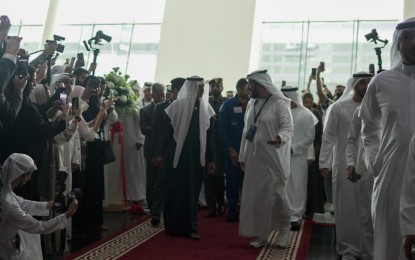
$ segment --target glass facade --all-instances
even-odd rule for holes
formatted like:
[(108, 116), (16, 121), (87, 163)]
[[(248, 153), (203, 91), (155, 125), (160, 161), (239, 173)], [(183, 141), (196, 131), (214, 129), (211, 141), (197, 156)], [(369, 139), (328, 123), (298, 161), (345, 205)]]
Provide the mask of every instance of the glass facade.
[[(55, 31), (57, 35), (65, 37), (65, 41), (61, 42), (65, 47), (64, 52), (60, 54), (57, 63), (62, 64), (68, 59), (72, 57), (76, 57), (77, 53), (84, 53), (86, 68), (94, 59), (94, 55), (92, 49), (88, 52), (83, 41), (87, 41), (95, 36), (97, 31), (100, 30), (105, 34), (113, 38), (109, 43), (104, 40), (100, 41), (102, 45), (92, 45), (100, 50), (97, 59), (98, 66), (95, 75), (101, 76), (111, 71), (113, 67), (119, 67), (121, 72), (130, 76), (141, 84), (145, 82), (154, 80), (156, 66), (158, 46), (160, 37), (161, 23), (127, 23), (105, 24), (94, 23), (92, 24), (69, 24), (57, 26)], [(20, 24), (18, 25), (13, 25), (10, 30), (10, 35), (19, 35), (23, 36), (22, 47), (26, 49), (29, 53), (39, 50), (39, 39), (42, 35), (43, 29), (43, 25), (36, 25)], [(35, 53), (34, 57), (38, 56)]]
[[(376, 29), (380, 40), (386, 39), (391, 42), (381, 49), (382, 54), (383, 68), (388, 70), (390, 62), (389, 53), (394, 29), (398, 20), (367, 21), (360, 20), (353, 20), (349, 21), (328, 21), (276, 22), (263, 23), (262, 28), (260, 63), (261, 70), (267, 68), (277, 86), (285, 79), (288, 85), (297, 86), (301, 89), (305, 89), (312, 69), (318, 66), (320, 61), (324, 61), (326, 69), (323, 75), (326, 85), (333, 91), (337, 84), (345, 85), (348, 78), (356, 71), (368, 71), (370, 64), (375, 64), (376, 71), (378, 67), (378, 61), (374, 47), (382, 48), (384, 44), (380, 42), (375, 43), (366, 41), (365, 35)], [(316, 93), (315, 80), (311, 86), (312, 93)]]

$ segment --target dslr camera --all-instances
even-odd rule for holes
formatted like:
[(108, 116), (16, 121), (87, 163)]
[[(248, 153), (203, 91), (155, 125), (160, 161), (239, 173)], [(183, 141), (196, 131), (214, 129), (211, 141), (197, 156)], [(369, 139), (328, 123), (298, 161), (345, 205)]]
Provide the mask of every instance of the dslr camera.
[(45, 48), (48, 44), (56, 43), (58, 44), (57, 48), (57, 52), (63, 53), (65, 46), (59, 43), (65, 40), (65, 38), (61, 36), (57, 35), (54, 34), (53, 36), (53, 40), (46, 40)]
[(56, 195), (53, 204), (52, 209), (58, 213), (64, 213), (67, 211), (68, 207), (73, 201), (74, 199), (81, 200), (82, 195), (81, 190), (82, 189), (77, 188), (66, 194), (64, 192), (66, 188), (66, 184), (65, 184), (68, 174), (67, 172), (63, 171), (59, 171), (56, 178)]

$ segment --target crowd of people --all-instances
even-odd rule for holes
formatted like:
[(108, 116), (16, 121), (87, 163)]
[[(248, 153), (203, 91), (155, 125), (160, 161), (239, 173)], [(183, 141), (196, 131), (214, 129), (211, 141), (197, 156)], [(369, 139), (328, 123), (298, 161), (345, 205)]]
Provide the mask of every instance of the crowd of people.
[[(415, 242), (415, 197), (412, 190), (415, 180), (415, 147), (414, 143), (415, 117), (415, 92), (412, 88), (415, 69), (415, 18), (411, 18), (397, 25), (391, 50), (392, 69), (372, 74), (364, 71), (356, 72), (342, 85), (337, 85), (333, 94), (324, 83), (325, 62), (321, 62), (303, 91), (293, 86), (276, 87), (266, 69), (254, 71), (236, 82), (235, 93), (228, 92), (223, 96), (224, 80), (218, 77), (207, 80), (199, 76), (179, 77), (172, 79), (168, 87), (161, 83), (146, 82), (142, 88), (137, 84), (134, 88), (140, 95), (135, 113), (119, 117), (114, 106), (114, 100), (103, 95), (107, 85), (104, 77), (93, 76), (97, 64), (92, 62), (88, 70), (81, 64), (62, 64), (52, 59), (58, 45), (52, 41), (23, 73), (16, 67), (16, 58), (24, 56), (25, 51), (20, 49), (21, 37), (9, 36), (10, 20), (2, 15), (0, 27), (1, 56), (0, 63), (0, 146), (2, 170), (0, 241), (0, 259), (42, 258), (39, 234), (47, 234), (66, 228), (66, 232), (59, 233), (61, 251), (65, 250), (66, 239), (75, 239), (92, 230), (98, 232), (105, 230), (103, 219), (105, 144), (113, 123), (122, 122), (124, 129), (124, 169), (130, 206), (139, 205), (150, 211), (152, 226), (157, 227), (163, 223), (167, 234), (199, 240), (197, 212), (201, 205), (201, 197), (205, 198), (207, 219), (226, 214), (227, 222), (239, 222), (239, 235), (256, 238), (249, 245), (253, 247), (266, 247), (271, 231), (279, 231), (277, 248), (289, 247), (291, 233), (300, 230), (302, 219), (309, 213), (324, 213), (326, 203), (332, 203), (336, 234), (336, 250), (340, 259), (410, 259)], [(56, 210), (56, 194), (60, 188), (62, 172), (66, 173), (65, 194), (78, 187), (82, 192), (82, 200), (71, 197), (62, 211)], [(43, 252), (52, 253), (56, 240), (44, 235)], [(316, 85), (318, 102), (310, 91), (312, 83)]]

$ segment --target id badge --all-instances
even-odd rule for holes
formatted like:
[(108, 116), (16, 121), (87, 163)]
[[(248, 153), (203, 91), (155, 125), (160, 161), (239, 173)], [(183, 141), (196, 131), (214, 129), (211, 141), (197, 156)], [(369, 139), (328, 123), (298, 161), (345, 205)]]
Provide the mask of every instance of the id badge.
[(253, 141), (254, 138), (256, 133), (257, 127), (258, 126), (253, 125), (252, 124), (247, 132), (246, 137), (246, 139), (249, 141)]

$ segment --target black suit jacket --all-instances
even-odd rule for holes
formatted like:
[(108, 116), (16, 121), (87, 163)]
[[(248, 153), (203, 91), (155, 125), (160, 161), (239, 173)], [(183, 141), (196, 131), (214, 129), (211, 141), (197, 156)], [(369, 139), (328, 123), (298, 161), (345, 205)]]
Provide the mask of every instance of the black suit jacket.
[(14, 88), (10, 89), (8, 96), (8, 100), (6, 100), (4, 93), (4, 89), (12, 78), (16, 69), (16, 64), (8, 58), (1, 58), (0, 61), (0, 121), (3, 125), (7, 125), (11, 124), (17, 115), (21, 105), (22, 101), (22, 96), (19, 90), (17, 90)]
[(157, 105), (156, 104), (153, 114), (152, 129), (152, 157), (163, 157), (163, 154), (165, 141), (162, 134), (163, 122), (167, 122), (170, 120), (166, 113), (165, 114), (165, 109), (171, 104), (173, 100), (167, 100)]
[(154, 102), (140, 110), (140, 128), (142, 133), (146, 136), (144, 146), (144, 156), (147, 158), (153, 158), (151, 149), (152, 145), (152, 126), (153, 114), (155, 107), (155, 106)]

